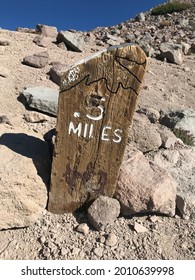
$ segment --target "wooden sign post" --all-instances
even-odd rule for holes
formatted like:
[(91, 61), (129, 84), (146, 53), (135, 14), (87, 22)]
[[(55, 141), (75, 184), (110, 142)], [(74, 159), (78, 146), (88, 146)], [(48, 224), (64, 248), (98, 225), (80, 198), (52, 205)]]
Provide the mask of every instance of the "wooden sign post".
[(146, 68), (146, 55), (139, 46), (128, 44), (111, 47), (80, 61), (64, 74), (61, 80), (56, 131), (56, 139), (53, 160), (51, 182), (51, 186), (49, 195), (48, 210), (55, 213), (73, 212), (86, 202), (94, 199), (101, 195), (112, 197), (115, 191), (118, 174), (128, 137), (128, 130), (133, 116), (140, 87)]

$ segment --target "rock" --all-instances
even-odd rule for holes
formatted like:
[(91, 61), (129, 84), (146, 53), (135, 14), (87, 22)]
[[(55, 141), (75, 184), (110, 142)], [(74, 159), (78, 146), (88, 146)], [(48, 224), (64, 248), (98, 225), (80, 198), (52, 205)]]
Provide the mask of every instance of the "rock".
[(104, 36), (102, 41), (110, 45), (110, 46), (119, 45), (125, 42), (124, 41), (122, 38), (114, 36), (108, 33), (107, 32), (105, 36)]
[(85, 223), (78, 225), (78, 227), (76, 229), (77, 231), (84, 234), (85, 235), (87, 235), (89, 232), (89, 228), (87, 224)]
[(62, 43), (58, 43), (57, 46), (62, 49), (65, 50), (67, 50), (67, 48), (64, 42), (60, 42)]
[(188, 216), (193, 219), (195, 218), (195, 192), (194, 188), (195, 182), (195, 147), (190, 148), (182, 148), (178, 150), (161, 150), (153, 156), (153, 160), (154, 164), (158, 164), (162, 168), (168, 169), (170, 173), (177, 183), (177, 192), (176, 205), (179, 212), (182, 217)]
[(140, 113), (136, 113), (135, 112), (132, 126), (130, 129), (128, 142), (130, 142), (138, 149), (143, 152), (147, 152), (152, 150), (156, 150), (162, 145), (162, 141), (159, 132), (157, 131), (157, 127), (155, 124), (151, 124), (146, 115)]
[(178, 141), (179, 143), (179, 140), (171, 130), (164, 126), (161, 126), (158, 130), (158, 131), (160, 134), (162, 142), (162, 147), (167, 149), (174, 148), (175, 145)]
[(55, 63), (53, 63), (53, 65), (49, 72), (50, 78), (52, 81), (58, 85), (60, 85), (60, 81), (63, 74), (68, 70), (68, 66), (66, 64), (62, 64), (59, 62)]
[(76, 33), (69, 31), (60, 31), (58, 34), (57, 38), (57, 42), (59, 43), (64, 42), (68, 49), (69, 50), (77, 52), (82, 52), (83, 49), (85, 44), (84, 37), (84, 36), (78, 33)]
[(3, 115), (1, 116), (0, 117), (0, 125), (2, 123), (7, 124), (11, 124), (10, 121), (7, 116)]
[(33, 41), (35, 44), (41, 47), (47, 47), (49, 45), (50, 41), (51, 41), (49, 37), (41, 36), (39, 35), (35, 37)]
[(26, 102), (28, 105), (30, 107), (49, 114), (56, 116), (57, 114), (58, 101), (59, 91), (56, 89), (46, 88), (48, 87), (37, 86), (39, 87), (31, 87), (24, 89), (22, 93), (25, 98)]
[(121, 208), (121, 213), (124, 215), (129, 215), (137, 213), (157, 212), (163, 214), (174, 216), (175, 212), (176, 188), (176, 182), (172, 177), (169, 172), (164, 169), (159, 167), (153, 163), (148, 161), (143, 154), (139, 151), (135, 149), (133, 151), (129, 146), (126, 150), (123, 162), (120, 171), (118, 183), (114, 197), (120, 202)]
[(144, 22), (145, 20), (145, 14), (142, 12), (138, 14), (136, 18), (138, 21)]
[(37, 68), (44, 68), (49, 62), (49, 57), (47, 52), (45, 50), (44, 52), (38, 53), (33, 55), (27, 56), (23, 59), (23, 64)]
[(37, 30), (30, 28), (17, 27), (16, 30), (16, 31), (24, 33), (37, 34)]
[(177, 64), (182, 64), (184, 59), (183, 55), (182, 46), (180, 45), (169, 43), (162, 43), (160, 44), (160, 48), (161, 54), (159, 56), (160, 59), (164, 59), (166, 58), (168, 62), (174, 63)]
[(161, 112), (160, 123), (172, 129), (173, 129), (175, 135), (182, 140), (185, 144), (192, 145), (195, 143), (195, 111), (194, 111), (190, 109), (188, 110), (177, 110), (173, 111)]
[(95, 200), (91, 205), (88, 210), (88, 219), (92, 226), (93, 225), (97, 230), (101, 230), (108, 225), (112, 225), (120, 213), (120, 206), (119, 202), (115, 199), (104, 196), (101, 196)]
[(96, 256), (101, 258), (103, 255), (104, 249), (101, 247), (96, 248), (94, 249), (94, 253)]
[(181, 42), (183, 53), (186, 55), (188, 55), (190, 51), (191, 45), (184, 42)]
[(24, 114), (24, 118), (27, 122), (32, 123), (36, 123), (45, 122), (49, 120), (49, 119), (46, 115), (36, 112), (29, 112)]
[(141, 113), (145, 114), (151, 123), (156, 123), (158, 122), (160, 118), (160, 114), (159, 111), (153, 108), (139, 108), (137, 111), (137, 113)]
[(118, 241), (118, 240), (117, 236), (113, 233), (112, 233), (108, 235), (106, 240), (105, 245), (112, 247), (116, 246)]
[(50, 175), (50, 161), (48, 147), (47, 143), (42, 140), (36, 135), (17, 128), (17, 132), (14, 128), (5, 131), (5, 126), (0, 132), (0, 159), (1, 163), (0, 168), (0, 178), (1, 182), (0, 203), (1, 206), (0, 211), (1, 218), (0, 223), (0, 229), (5, 229), (26, 227), (32, 225), (41, 215), (46, 206), (47, 200), (47, 191)]
[(2, 37), (0, 37), (0, 46), (6, 46), (10, 45), (11, 42), (7, 39)]
[(40, 32), (42, 36), (49, 37), (51, 37), (56, 38), (58, 34), (58, 32), (57, 28), (53, 26), (49, 26), (40, 24), (37, 24), (36, 28), (38, 32)]
[(143, 233), (148, 232), (148, 229), (139, 223), (135, 222), (134, 225), (134, 230), (138, 233)]

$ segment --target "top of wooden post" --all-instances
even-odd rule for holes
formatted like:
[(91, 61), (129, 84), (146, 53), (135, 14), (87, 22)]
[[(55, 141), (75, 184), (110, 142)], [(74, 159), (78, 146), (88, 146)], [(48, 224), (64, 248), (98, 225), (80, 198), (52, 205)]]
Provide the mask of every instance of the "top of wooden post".
[(49, 211), (56, 213), (72, 212), (82, 206), (85, 202), (90, 201), (101, 195), (106, 195), (112, 197), (115, 191), (118, 173), (123, 156), (128, 136), (128, 129), (131, 123), (136, 104), (137, 99), (141, 84), (145, 71), (147, 62), (146, 55), (139, 46), (130, 44), (110, 47), (78, 62), (62, 76), (60, 90), (56, 131), (57, 131), (56, 137), (55, 150), (53, 158), (52, 173), (48, 207)]

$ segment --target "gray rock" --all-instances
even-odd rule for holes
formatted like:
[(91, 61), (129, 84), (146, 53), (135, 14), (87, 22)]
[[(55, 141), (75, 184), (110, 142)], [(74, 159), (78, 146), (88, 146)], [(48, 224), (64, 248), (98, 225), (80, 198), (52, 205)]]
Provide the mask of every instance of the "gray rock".
[(57, 42), (59, 43), (64, 42), (68, 49), (77, 52), (82, 52), (83, 49), (85, 44), (84, 36), (81, 34), (69, 31), (60, 31), (58, 34), (57, 38)]
[(1, 181), (0, 204), (1, 205), (0, 212), (1, 217), (0, 222), (0, 229), (18, 228), (29, 226), (35, 223), (37, 219), (41, 217), (42, 213), (46, 206), (47, 200), (47, 188), (49, 181), (51, 164), (50, 161), (48, 147), (47, 143), (39, 138), (38, 134), (30, 133), (18, 128), (17, 131), (13, 129), (7, 129), (3, 128), (0, 132), (0, 175)]
[(148, 232), (148, 229), (139, 223), (135, 222), (134, 225), (134, 230), (138, 233), (143, 233)]
[(191, 110), (177, 110), (173, 111), (161, 112), (160, 123), (172, 129), (173, 129), (176, 134), (184, 143), (188, 144), (189, 141), (193, 143), (195, 143), (195, 111)]
[(47, 52), (46, 51), (44, 52), (38, 53), (33, 55), (27, 56), (23, 59), (23, 64), (37, 68), (44, 68), (49, 62), (49, 56)]
[(51, 37), (56, 38), (58, 34), (58, 32), (57, 28), (53, 26), (49, 26), (41, 24), (37, 24), (36, 28), (39, 33), (40, 31), (40, 34), (47, 37)]
[(163, 214), (174, 216), (175, 212), (176, 188), (176, 183), (170, 173), (164, 169), (159, 167), (155, 164), (149, 162), (141, 152), (137, 150), (133, 150), (129, 147), (126, 148), (124, 159), (121, 168), (118, 183), (114, 197), (120, 202), (121, 208), (121, 213), (124, 215), (131, 215), (137, 213), (157, 212)]
[(138, 113), (135, 113), (134, 115), (132, 127), (130, 129), (128, 142), (130, 142), (138, 149), (143, 152), (147, 152), (149, 151), (156, 150), (162, 145), (162, 141), (159, 132), (157, 131), (157, 127), (155, 124), (151, 124), (149, 120), (146, 115)]
[(30, 107), (38, 110), (55, 116), (57, 115), (58, 101), (59, 92), (57, 89), (53, 89), (39, 86), (40, 87), (31, 87), (24, 89), (22, 93), (26, 100), (26, 102), (28, 105)]
[(160, 59), (164, 59), (166, 58), (168, 62), (169, 62), (177, 64), (182, 64), (184, 59), (182, 48), (182, 46), (177, 44), (167, 43), (161, 43), (160, 48), (161, 54), (159, 56)]
[(0, 125), (2, 123), (7, 124), (11, 124), (9, 118), (7, 116), (3, 115), (1, 115), (0, 118)]
[(115, 199), (104, 196), (101, 196), (95, 200), (89, 208), (88, 211), (88, 219), (92, 226), (93, 225), (97, 230), (101, 230), (108, 225), (112, 225), (120, 213), (120, 206), (119, 202)]

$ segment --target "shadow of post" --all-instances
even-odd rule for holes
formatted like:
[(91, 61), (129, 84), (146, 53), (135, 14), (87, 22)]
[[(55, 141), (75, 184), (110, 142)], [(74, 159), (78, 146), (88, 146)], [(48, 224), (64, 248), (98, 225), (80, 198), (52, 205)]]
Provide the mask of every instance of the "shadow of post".
[(3, 145), (15, 152), (25, 157), (31, 158), (36, 168), (37, 172), (37, 173), (41, 178), (45, 184), (48, 191), (49, 189), (51, 170), (51, 161), (49, 152), (49, 148), (47, 142), (33, 136), (30, 136), (26, 134), (22, 133), (4, 133), (0, 138), (0, 145)]

